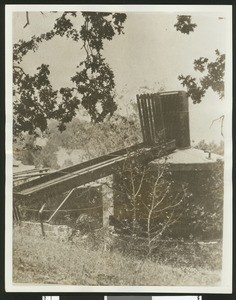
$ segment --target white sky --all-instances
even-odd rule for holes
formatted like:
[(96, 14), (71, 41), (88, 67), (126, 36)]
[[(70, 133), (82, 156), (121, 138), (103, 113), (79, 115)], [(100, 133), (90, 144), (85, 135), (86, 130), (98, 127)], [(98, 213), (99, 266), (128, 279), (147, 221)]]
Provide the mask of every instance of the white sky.
[[(166, 91), (175, 90), (184, 90), (177, 78), (181, 74), (185, 75), (190, 74), (196, 75), (193, 71), (193, 60), (202, 56), (214, 60), (216, 48), (222, 53), (228, 52), (229, 40), (227, 23), (229, 19), (227, 14), (222, 7), (222, 12), (190, 12), (193, 22), (197, 24), (194, 32), (187, 35), (176, 31), (174, 26), (178, 12), (171, 12), (127, 13), (127, 19), (124, 24), (124, 35), (116, 36), (112, 40), (104, 43), (104, 55), (114, 72), (117, 94), (125, 93), (125, 97), (119, 100), (118, 104), (121, 111), (126, 114), (131, 98), (134, 102), (136, 95), (141, 91), (141, 87), (146, 86), (153, 91), (158, 91), (158, 88), (164, 86)], [(84, 52), (81, 49), (81, 44), (63, 38), (55, 38), (51, 41), (43, 43), (35, 53), (31, 52), (25, 57), (23, 64), (27, 71), (34, 73), (37, 66), (44, 62), (50, 64), (51, 78), (54, 88), (70, 85), (70, 77), (76, 73), (76, 67), (84, 56)], [(191, 140), (198, 141), (202, 139), (218, 141), (222, 139), (219, 122), (215, 122), (211, 128), (209, 128), (213, 120), (224, 114), (227, 100), (221, 101), (216, 93), (208, 91), (202, 103), (193, 105), (190, 99), (190, 120)], [(39, 12), (29, 14), (30, 20), (30, 25), (23, 29), (26, 22), (25, 13), (14, 13), (13, 26), (13, 43), (20, 39), (29, 39), (32, 35), (36, 35), (51, 29), (57, 14), (51, 14), (47, 12), (43, 15)], [(81, 21), (78, 17), (76, 21), (77, 26), (81, 25)]]

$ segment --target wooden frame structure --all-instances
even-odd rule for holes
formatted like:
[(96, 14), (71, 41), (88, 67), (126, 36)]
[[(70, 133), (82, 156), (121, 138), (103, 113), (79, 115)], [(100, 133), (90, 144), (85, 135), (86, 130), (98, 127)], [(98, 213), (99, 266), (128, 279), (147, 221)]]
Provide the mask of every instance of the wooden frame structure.
[(175, 139), (177, 148), (182, 149), (190, 147), (189, 115), (187, 92), (179, 91), (137, 95), (137, 99), (140, 121), (144, 144), (151, 146)]
[(161, 93), (137, 95), (137, 101), (141, 128), (144, 142), (139, 144), (104, 155), (100, 157), (53, 172), (27, 182), (14, 186), (13, 190), (14, 196), (14, 202), (23, 198), (32, 197), (37, 201), (45, 200), (49, 198), (53, 198), (57, 195), (102, 178), (114, 174), (118, 168), (122, 166), (127, 159), (134, 159), (140, 163), (146, 164), (155, 159), (172, 152), (177, 148), (185, 148), (190, 146), (189, 126), (188, 105), (188, 100), (185, 92), (169, 92), (165, 93)]
[(176, 148), (174, 139), (163, 146), (158, 146), (149, 148), (145, 147), (143, 143), (139, 144), (117, 151), (111, 153), (76, 165), (59, 170), (44, 176), (17, 186), (14, 189), (14, 197), (18, 198), (28, 196), (33, 196), (40, 197), (44, 194), (53, 195), (71, 190), (72, 188), (81, 186), (91, 182), (110, 175), (114, 173), (118, 167), (122, 166), (125, 160), (134, 158), (139, 160), (140, 163), (147, 163), (160, 156), (160, 153), (167, 153), (171, 152)]

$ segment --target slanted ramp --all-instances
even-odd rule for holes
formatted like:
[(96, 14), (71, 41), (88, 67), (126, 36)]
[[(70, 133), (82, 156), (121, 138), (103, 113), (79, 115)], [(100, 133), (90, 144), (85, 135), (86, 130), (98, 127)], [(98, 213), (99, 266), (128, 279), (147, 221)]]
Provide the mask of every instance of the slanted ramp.
[(112, 174), (123, 164), (125, 160), (135, 158), (141, 163), (147, 163), (160, 156), (160, 154), (172, 152), (175, 148), (175, 141), (173, 140), (162, 146), (154, 146), (150, 148), (146, 148), (143, 143), (139, 144), (117, 151), (111, 153), (76, 165), (62, 169), (44, 176), (19, 185), (14, 188), (14, 196), (18, 197), (27, 196), (34, 196), (38, 197), (42, 196), (59, 194), (99, 179)]

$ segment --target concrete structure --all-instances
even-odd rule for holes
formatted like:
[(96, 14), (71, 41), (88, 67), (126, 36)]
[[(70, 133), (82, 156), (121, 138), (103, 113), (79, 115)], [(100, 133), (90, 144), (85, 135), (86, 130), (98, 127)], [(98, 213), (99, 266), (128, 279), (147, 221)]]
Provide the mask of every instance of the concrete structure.
[[(114, 184), (114, 217), (113, 222), (118, 228), (120, 224), (124, 224), (134, 218), (133, 210), (134, 202), (136, 203), (136, 215), (137, 221), (141, 224), (147, 223), (148, 217), (146, 212), (151, 205), (148, 201), (154, 192), (154, 184), (160, 173), (161, 168), (167, 168), (172, 189), (172, 194), (168, 193), (164, 202), (160, 210), (163, 210), (163, 214), (159, 214), (155, 219), (157, 223), (162, 223), (166, 222), (164, 214), (165, 210), (164, 204), (171, 207), (174, 196), (180, 194), (183, 186), (187, 187), (186, 190), (191, 200), (185, 206), (186, 211), (182, 223), (178, 221), (175, 230), (178, 235), (188, 236), (191, 231), (197, 231), (195, 224), (196, 220), (190, 216), (201, 209), (200, 215), (215, 209), (212, 204), (215, 202), (215, 176), (216, 170), (219, 166), (218, 161), (224, 161), (222, 156), (198, 149), (191, 148), (190, 140), (188, 100), (185, 92), (171, 92), (173, 93), (152, 94), (150, 95), (146, 94), (137, 96), (139, 105), (139, 109), (142, 131), (144, 140), (149, 144), (156, 144), (157, 131), (164, 133), (165, 142), (175, 138), (177, 149), (168, 154), (164, 149), (161, 158), (155, 159), (148, 163), (147, 167), (148, 171), (143, 178), (142, 186), (140, 186), (141, 179), (138, 175), (134, 180), (130, 177), (128, 179), (133, 181), (133, 186), (128, 186), (124, 179), (129, 176), (129, 172), (125, 175), (114, 174), (113, 178)], [(218, 186), (218, 207), (222, 213), (223, 205), (223, 186)], [(156, 109), (154, 105), (157, 101), (159, 110), (158, 117), (163, 120), (156, 122), (155, 118)], [(167, 185), (158, 184), (157, 189), (167, 189)], [(176, 209), (177, 220), (182, 213), (179, 209)], [(218, 178), (219, 182), (223, 183), (223, 178)]]
[(177, 149), (172, 153), (167, 156), (166, 162), (163, 158), (155, 160), (149, 163), (149, 167), (150, 166), (152, 170), (155, 170), (155, 166), (156, 164), (160, 164), (167, 163), (169, 167), (170, 171), (199, 171), (210, 170), (214, 167), (217, 160), (223, 160), (223, 156), (219, 155), (202, 150), (193, 148), (190, 148), (186, 149)]

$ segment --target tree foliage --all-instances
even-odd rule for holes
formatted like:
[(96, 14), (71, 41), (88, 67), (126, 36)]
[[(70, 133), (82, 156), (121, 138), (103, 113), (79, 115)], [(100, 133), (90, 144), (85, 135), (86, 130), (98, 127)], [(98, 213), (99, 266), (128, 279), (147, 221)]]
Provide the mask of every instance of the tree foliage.
[[(49, 119), (55, 119), (59, 121), (59, 129), (63, 132), (66, 123), (70, 122), (76, 114), (80, 104), (87, 110), (93, 122), (102, 122), (107, 115), (112, 115), (116, 109), (116, 105), (114, 99), (114, 73), (103, 57), (102, 52), (105, 40), (111, 41), (115, 35), (123, 33), (123, 24), (126, 19), (126, 14), (122, 13), (84, 12), (69, 12), (64, 12), (56, 20), (51, 30), (38, 36), (33, 36), (29, 41), (19, 40), (13, 47), (13, 81), (14, 87), (13, 91), (14, 97), (14, 133), (18, 134), (23, 131), (31, 133), (37, 133), (37, 129), (43, 132), (47, 129), (47, 123)], [(29, 51), (36, 52), (41, 43), (51, 40), (56, 36), (63, 37), (77, 42), (81, 41), (86, 54), (85, 59), (78, 64), (78, 71), (71, 78), (74, 87), (62, 87), (58, 90), (54, 90), (50, 82), (50, 72), (49, 65), (43, 64), (37, 68), (37, 72), (31, 76), (24, 71), (21, 65), (22, 61)], [(79, 18), (82, 14), (83, 22), (81, 28), (76, 28), (73, 22), (73, 18)], [(28, 13), (27, 25), (30, 23)]]
[(13, 149), (14, 157), (16, 160), (20, 160), (23, 164), (30, 165), (34, 165), (36, 156), (42, 150), (42, 146), (37, 145), (35, 136), (27, 134), (23, 134), (18, 137), (15, 138), (13, 142)]
[(224, 142), (221, 140), (219, 144), (218, 144), (213, 141), (209, 143), (208, 144), (205, 140), (201, 140), (195, 147), (195, 148), (200, 149), (205, 151), (206, 150), (207, 150), (213, 153), (221, 155), (224, 155)]
[[(194, 104), (200, 103), (205, 95), (207, 90), (210, 88), (219, 95), (220, 100), (224, 98), (224, 86), (225, 64), (225, 54), (221, 54), (219, 50), (215, 50), (216, 57), (215, 61), (210, 62), (208, 58), (202, 57), (195, 59), (193, 63), (194, 67), (194, 70), (204, 74), (205, 71), (205, 75), (198, 79), (189, 75), (179, 75), (178, 78), (183, 86), (187, 88), (187, 92), (188, 96), (192, 99)], [(197, 26), (197, 24), (191, 22), (191, 16), (183, 15), (179, 15), (177, 18), (177, 22), (174, 26), (177, 30), (184, 34), (188, 34), (193, 31)]]
[[(96, 124), (75, 118), (67, 124), (66, 129), (62, 132), (58, 131), (58, 121), (53, 121), (49, 122), (48, 128), (44, 134), (45, 145), (39, 147), (37, 143), (37, 138), (33, 135), (25, 134), (15, 139), (13, 144), (14, 146), (16, 159), (23, 160), (25, 164), (33, 164), (37, 166), (49, 167), (53, 169), (58, 168), (61, 166), (65, 166), (75, 162), (75, 156), (77, 150), (76, 163), (82, 162), (132, 145), (141, 142), (141, 131), (138, 117), (135, 113), (125, 117), (115, 113), (112, 119)], [(58, 159), (57, 162), (57, 154), (61, 149), (66, 156), (64, 163)]]
[(47, 127), (47, 120), (54, 117), (54, 110), (56, 106), (57, 102), (57, 91), (54, 91), (50, 83), (48, 76), (50, 73), (48, 65), (43, 64), (37, 68), (37, 72), (38, 71), (35, 75), (31, 76), (25, 73), (22, 68), (18, 66), (14, 66), (13, 81), (15, 88), (13, 92), (15, 97), (15, 100), (13, 105), (14, 113), (14, 132), (17, 136), (22, 131), (26, 131), (31, 134), (35, 132), (38, 128), (42, 131), (45, 131)]
[(177, 31), (179, 31), (184, 34), (189, 34), (189, 33), (194, 31), (194, 30), (197, 26), (197, 24), (191, 22), (191, 16), (187, 15), (178, 15), (177, 18), (177, 23), (173, 26), (175, 27)]
[(194, 103), (200, 103), (205, 95), (207, 90), (210, 88), (219, 95), (219, 98), (222, 99), (224, 98), (224, 86), (225, 64), (225, 54), (220, 54), (219, 50), (215, 50), (216, 57), (215, 61), (209, 62), (209, 58), (200, 57), (199, 59), (195, 59), (193, 64), (194, 66), (194, 70), (204, 74), (205, 71), (205, 75), (198, 79), (189, 75), (185, 76), (183, 75), (177, 76), (183, 86), (187, 88), (188, 97), (189, 95)]

